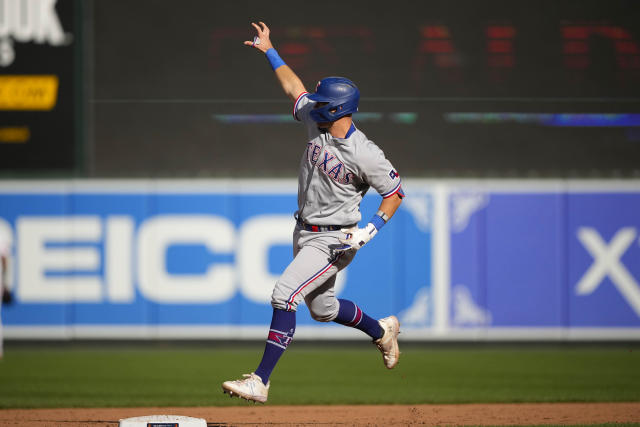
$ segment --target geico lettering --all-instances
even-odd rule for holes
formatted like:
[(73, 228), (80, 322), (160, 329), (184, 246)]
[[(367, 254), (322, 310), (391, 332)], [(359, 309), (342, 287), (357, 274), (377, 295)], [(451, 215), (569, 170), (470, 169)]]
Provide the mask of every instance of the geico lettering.
[[(15, 222), (15, 240), (10, 223), (0, 218), (0, 232), (11, 237), (16, 249), (15, 287), (18, 300), (22, 303), (62, 303), (69, 302), (130, 304), (136, 300), (136, 283), (139, 293), (147, 300), (160, 303), (196, 304), (225, 302), (239, 291), (249, 300), (256, 303), (268, 304), (273, 286), (280, 272), (272, 273), (269, 268), (270, 249), (275, 246), (290, 245), (294, 223), (291, 215), (264, 215), (251, 217), (237, 229), (228, 218), (212, 215), (162, 215), (151, 217), (142, 222), (136, 231), (134, 218), (120, 215), (104, 217), (87, 215), (83, 216), (21, 216)], [(209, 263), (202, 274), (170, 274), (167, 268), (167, 256), (169, 248), (183, 245), (203, 246), (209, 253), (226, 256), (235, 255), (235, 261)], [(344, 285), (346, 274), (342, 273), (336, 284), (336, 292)]]
[(184, 303), (189, 302), (214, 303), (229, 299), (235, 293), (235, 273), (233, 265), (211, 265), (205, 274), (172, 276), (167, 273), (165, 263), (167, 248), (173, 244), (202, 244), (211, 252), (230, 253), (234, 251), (235, 230), (233, 224), (225, 218), (213, 216), (185, 216), (161, 216), (153, 218), (143, 223), (139, 230), (137, 256), (139, 262), (138, 279), (141, 292), (153, 301)]
[(108, 300), (115, 303), (130, 303), (134, 301), (135, 296), (132, 273), (134, 224), (132, 218), (125, 216), (112, 216), (107, 219), (105, 230), (105, 257), (106, 263), (104, 271)]
[(248, 299), (258, 303), (269, 301), (273, 287), (278, 277), (270, 273), (268, 263), (268, 252), (270, 247), (276, 245), (290, 245), (293, 224), (290, 216), (274, 215), (265, 215), (252, 218), (244, 223), (239, 236), (239, 245), (236, 262), (238, 266), (240, 279), (239, 283), (243, 294)]
[[(19, 300), (26, 302), (65, 302), (69, 301), (88, 302), (98, 302), (102, 300), (102, 285), (98, 277), (87, 275), (79, 275), (63, 274), (72, 271), (94, 272), (99, 268), (100, 254), (95, 246), (88, 246), (99, 241), (103, 237), (100, 217), (87, 216), (70, 218), (48, 217), (20, 217), (16, 225), (18, 241), (17, 254), (19, 284), (17, 294)], [(69, 242), (84, 243), (84, 245), (68, 246)]]
[(12, 36), (16, 41), (25, 42), (48, 43), (55, 46), (65, 44), (66, 37), (55, 9), (56, 0), (5, 0), (0, 3), (0, 38), (4, 38)]

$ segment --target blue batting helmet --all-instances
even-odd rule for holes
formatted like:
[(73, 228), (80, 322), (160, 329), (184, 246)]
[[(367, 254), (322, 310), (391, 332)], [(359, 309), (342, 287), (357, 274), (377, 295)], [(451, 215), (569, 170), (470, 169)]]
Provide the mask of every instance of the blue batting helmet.
[(325, 102), (328, 104), (314, 109), (310, 112), (311, 118), (316, 122), (332, 122), (346, 115), (357, 112), (360, 94), (356, 85), (348, 79), (343, 77), (327, 77), (318, 82), (315, 93), (309, 96), (309, 99), (318, 102)]

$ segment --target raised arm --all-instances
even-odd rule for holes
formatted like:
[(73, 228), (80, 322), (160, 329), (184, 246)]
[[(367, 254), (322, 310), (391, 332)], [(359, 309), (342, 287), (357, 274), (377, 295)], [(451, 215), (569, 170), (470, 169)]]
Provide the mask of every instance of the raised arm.
[(259, 25), (255, 23), (250, 24), (256, 29), (257, 34), (252, 41), (243, 41), (245, 45), (258, 49), (266, 55), (284, 92), (291, 100), (295, 101), (301, 93), (306, 91), (305, 87), (300, 79), (289, 66), (284, 63), (273, 46), (270, 40), (270, 31), (265, 23), (259, 21)]

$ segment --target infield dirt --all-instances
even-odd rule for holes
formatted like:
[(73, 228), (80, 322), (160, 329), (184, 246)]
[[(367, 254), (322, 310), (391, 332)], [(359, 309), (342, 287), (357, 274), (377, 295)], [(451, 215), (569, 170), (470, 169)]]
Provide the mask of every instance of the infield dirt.
[(105, 408), (83, 409), (14, 409), (0, 410), (0, 426), (31, 426), (40, 427), (59, 426), (72, 427), (87, 426), (96, 427), (117, 426), (120, 419), (138, 416), (159, 414), (182, 415), (206, 419), (208, 426), (229, 425), (251, 426), (256, 425), (420, 425), (446, 426), (459, 425), (563, 425), (617, 423), (640, 423), (640, 402), (627, 403), (547, 403), (505, 404), (421, 405), (304, 406), (274, 406), (249, 404), (245, 407)]

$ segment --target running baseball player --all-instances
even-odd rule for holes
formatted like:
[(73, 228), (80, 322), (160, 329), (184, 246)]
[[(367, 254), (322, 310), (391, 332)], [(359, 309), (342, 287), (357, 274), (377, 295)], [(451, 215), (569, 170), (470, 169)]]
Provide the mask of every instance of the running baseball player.
[(0, 233), (0, 291), (2, 295), (2, 300), (0, 304), (0, 360), (3, 356), (3, 336), (1, 314), (1, 309), (2, 305), (12, 303), (12, 296), (8, 286), (8, 268), (10, 252), (9, 240)]
[[(304, 300), (313, 318), (321, 322), (334, 322), (358, 329), (369, 335), (382, 354), (384, 364), (389, 370), (396, 366), (400, 355), (397, 340), (400, 324), (395, 315), (378, 320), (371, 318), (352, 301), (336, 298), (334, 287), (337, 273), (346, 267), (355, 257), (357, 251), (373, 238), (398, 209), (404, 196), (399, 175), (378, 147), (356, 128), (352, 120), (352, 114), (358, 111), (359, 91), (354, 82), (342, 77), (328, 77), (321, 80), (313, 94), (308, 93), (300, 79), (280, 57), (270, 41), (270, 30), (264, 23), (252, 24), (257, 33), (253, 40), (243, 43), (264, 53), (285, 93), (294, 103), (293, 118), (306, 124), (308, 133), (300, 164), (298, 187), (298, 209), (295, 214), (296, 222), (293, 238), (293, 259), (276, 283), (272, 295), (273, 314), (262, 360), (255, 371), (238, 380), (223, 382), (223, 392), (255, 402), (266, 402), (270, 385), (269, 378), (280, 357), (292, 340), (295, 331), (297, 305)], [(359, 228), (357, 224), (361, 220), (360, 201), (371, 186), (383, 197), (379, 209), (364, 227)]]

